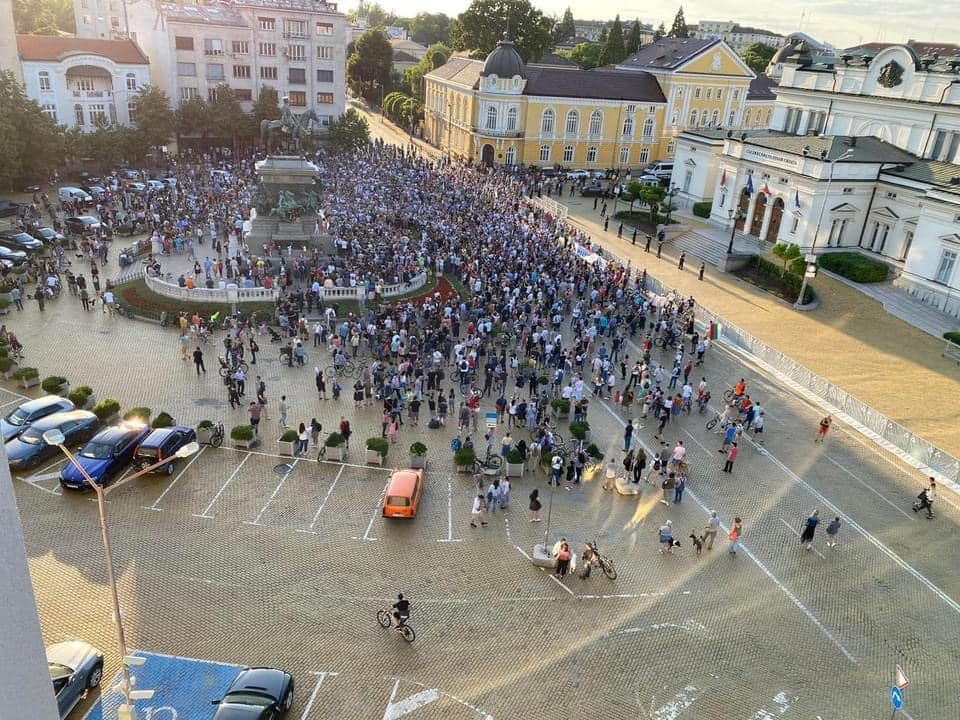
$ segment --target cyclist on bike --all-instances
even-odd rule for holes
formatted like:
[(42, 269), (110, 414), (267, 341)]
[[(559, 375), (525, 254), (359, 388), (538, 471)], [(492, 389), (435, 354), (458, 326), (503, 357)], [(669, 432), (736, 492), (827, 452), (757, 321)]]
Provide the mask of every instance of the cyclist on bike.
[(398, 627), (403, 625), (410, 615), (409, 605), (410, 606), (409, 600), (404, 599), (403, 593), (398, 593), (398, 601), (392, 605), (393, 611), (393, 617), (395, 618)]
[(734, 397), (734, 400), (738, 400), (745, 395), (746, 385), (745, 379), (741, 378), (739, 382), (735, 385), (733, 393)]

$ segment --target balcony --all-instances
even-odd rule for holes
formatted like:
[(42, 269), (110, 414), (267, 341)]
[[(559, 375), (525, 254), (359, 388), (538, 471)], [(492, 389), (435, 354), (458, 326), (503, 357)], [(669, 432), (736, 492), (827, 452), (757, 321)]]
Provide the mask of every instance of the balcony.
[(113, 97), (113, 90), (88, 90), (84, 91), (76, 90), (71, 92), (74, 98), (80, 98), (91, 99)]
[(308, 33), (304, 32), (282, 32), (282, 37), (286, 39), (308, 39), (309, 37)]
[(486, 137), (505, 138), (521, 138), (524, 134), (522, 130), (514, 129), (510, 130), (499, 128), (492, 128), (474, 127), (473, 132), (478, 135)]

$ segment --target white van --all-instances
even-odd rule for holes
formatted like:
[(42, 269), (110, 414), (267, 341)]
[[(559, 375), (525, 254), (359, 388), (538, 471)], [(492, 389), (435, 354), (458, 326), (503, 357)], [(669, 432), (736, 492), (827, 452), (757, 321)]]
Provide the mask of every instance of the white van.
[(80, 188), (69, 186), (59, 188), (58, 193), (59, 200), (62, 202), (73, 201), (78, 201), (91, 204), (93, 203), (93, 199), (91, 195)]
[(647, 174), (653, 175), (660, 179), (670, 179), (673, 173), (674, 165), (673, 161), (658, 161), (648, 168)]

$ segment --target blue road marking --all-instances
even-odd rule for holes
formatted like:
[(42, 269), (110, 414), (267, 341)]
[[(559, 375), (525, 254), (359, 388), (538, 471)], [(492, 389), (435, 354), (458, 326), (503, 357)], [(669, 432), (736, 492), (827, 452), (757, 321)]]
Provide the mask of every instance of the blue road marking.
[[(221, 698), (235, 677), (244, 666), (191, 658), (185, 658), (133, 650), (130, 654), (147, 659), (144, 665), (131, 667), (131, 672), (136, 678), (135, 690), (154, 690), (156, 695), (150, 700), (136, 701), (137, 717), (142, 720), (209, 720), (213, 713), (212, 700)], [(117, 720), (118, 710), (123, 701), (123, 695), (115, 690), (123, 678), (123, 672), (118, 672), (111, 682), (102, 686), (102, 695), (83, 720)]]

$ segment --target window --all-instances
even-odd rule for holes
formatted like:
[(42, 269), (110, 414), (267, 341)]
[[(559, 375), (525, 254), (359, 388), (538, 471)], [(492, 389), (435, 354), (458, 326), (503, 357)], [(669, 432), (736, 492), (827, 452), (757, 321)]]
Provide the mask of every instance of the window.
[(514, 131), (517, 129), (517, 125), (518, 113), (516, 108), (510, 108), (507, 113), (506, 126), (506, 130), (510, 131)]
[(204, 54), (210, 56), (220, 56), (224, 54), (224, 44), (222, 40), (218, 39), (204, 39)]
[(305, 61), (305, 46), (298, 44), (292, 44), (287, 47), (287, 56), (290, 61)]
[(897, 195), (895, 192), (888, 192), (890, 191), (886, 192), (886, 198), (891, 199), (896, 199)]
[(689, 193), (691, 182), (692, 184), (693, 170), (687, 169), (685, 172), (682, 188), (683, 193)]
[(681, 87), (677, 87), (674, 92), (675, 98), (679, 99), (683, 97), (683, 88)]
[(941, 256), (934, 280), (939, 283), (946, 284), (950, 284), (957, 259), (957, 252), (955, 251), (944, 249)]
[(194, 50), (194, 42), (193, 37), (187, 36), (175, 36), (175, 49), (190, 51)]
[(511, 166), (515, 164), (516, 156), (516, 150), (514, 146), (511, 146), (507, 148), (505, 155), (505, 164)]
[(644, 139), (648, 140), (653, 137), (654, 125), (654, 118), (650, 117), (645, 119), (643, 127), (643, 135)]
[(735, 122), (736, 112), (734, 111), (730, 111), (727, 123), (728, 127), (733, 127), (733, 126)]
[(708, 125), (709, 117), (708, 113), (705, 109), (701, 116), (701, 127), (705, 127)]
[(591, 163), (595, 163), (597, 160), (598, 150), (596, 146), (589, 146), (587, 153), (587, 162)]
[(44, 104), (42, 107), (44, 113), (52, 119), (54, 123), (58, 122), (56, 105), (52, 104)]
[(750, 124), (752, 115), (752, 111), (749, 109), (747, 109), (744, 116), (744, 120), (743, 127), (750, 127)]
[(541, 145), (539, 158), (541, 162), (549, 162), (551, 155), (551, 145)]
[(196, 76), (196, 63), (187, 63), (177, 62), (177, 75), (181, 77), (191, 77)]
[[(82, 16), (82, 23), (88, 26), (91, 22), (91, 18), (89, 15), (86, 15)], [(82, 124), (82, 121), (81, 122), (77, 124)]]
[(265, 43), (261, 42), (259, 45), (259, 54), (263, 56), (267, 56), (271, 57), (276, 56), (276, 43)]
[(674, 110), (672, 114), (671, 123), (671, 125), (676, 126), (679, 124), (679, 114), (680, 114), (678, 110)]
[(675, 150), (675, 144), (674, 142), (670, 142), (667, 147), (667, 151), (668, 155), (673, 155)]
[(275, 19), (268, 17), (259, 17), (258, 19), (259, 29), (262, 31), (272, 32), (276, 30), (276, 26)]
[(107, 122), (106, 107), (102, 104), (94, 104), (89, 107), (89, 114), (90, 124), (93, 125), (102, 124)]
[(900, 260), (906, 260), (908, 254), (913, 242), (914, 234), (913, 232), (909, 230), (905, 232), (904, 241), (904, 245), (902, 250)]
[(541, 122), (541, 135), (553, 135), (555, 122), (555, 112), (551, 109), (547, 109), (543, 111)]
[(318, 22), (316, 25), (316, 34), (319, 36), (332, 36), (334, 32), (334, 28), (333, 24), (329, 23)]
[(317, 104), (322, 105), (330, 105), (334, 104), (334, 97), (333, 93), (325, 92), (318, 92), (316, 98)]
[(306, 84), (306, 70), (303, 68), (288, 68), (288, 82), (291, 84), (298, 84), (302, 85)]
[(81, 8), (84, 9), (89, 9), (89, 0), (81, 0)]
[(702, 90), (700, 87), (696, 87), (694, 93), (695, 100), (696, 99), (700, 99)]
[(251, 76), (251, 66), (247, 65), (233, 65), (233, 77), (237, 79), (249, 79)]
[(181, 87), (179, 93), (181, 101), (189, 100), (190, 99), (199, 97), (197, 88), (193, 87)]
[(50, 74), (46, 71), (41, 71), (38, 75), (39, 90), (43, 91), (47, 91), (51, 90)]
[(719, 208), (723, 208), (725, 206), (727, 198), (727, 192), (726, 188), (721, 188), (718, 205)]
[(332, 70), (323, 70), (317, 69), (317, 82), (334, 82), (334, 74)]
[(332, 59), (333, 53), (333, 48), (330, 46), (317, 46), (317, 59), (324, 60), (328, 60)]
[(577, 135), (579, 128), (579, 117), (576, 110), (570, 110), (566, 116), (566, 121), (565, 130), (567, 135)]
[(568, 163), (573, 162), (574, 158), (574, 147), (570, 145), (564, 146), (563, 157), (563, 162)]
[(284, 29), (285, 37), (300, 38), (307, 38), (307, 23), (303, 20), (298, 20), (284, 19)]
[(621, 147), (619, 155), (619, 162), (622, 166), (628, 164), (629, 158), (629, 147)]
[(495, 129), (497, 125), (497, 115), (498, 117), (497, 107), (492, 105), (487, 108), (486, 114), (485, 129)]
[(81, 91), (89, 92), (94, 90), (94, 82), (92, 78), (79, 78), (77, 82), (77, 89)]
[(699, 112), (695, 109), (691, 111), (688, 125), (695, 128), (699, 117), (698, 113)]
[(649, 148), (644, 147), (640, 150), (639, 159), (639, 163), (642, 165), (646, 164), (649, 160)]
[(278, 76), (277, 67), (273, 66), (260, 66), (260, 79), (267, 80), (277, 80)]
[(234, 40), (231, 45), (231, 49), (234, 54), (239, 54), (244, 55), (249, 54), (249, 41), (242, 41)]
[(717, 88), (716, 91), (716, 100), (719, 101), (722, 99), (722, 93), (723, 89), (721, 88)]
[(80, 126), (84, 125), (84, 113), (82, 105), (78, 104), (74, 106), (75, 118), (75, 124)]
[(625, 107), (625, 112), (629, 114), (635, 113), (636, 111), (636, 107), (638, 107), (634, 104), (627, 104)]
[(790, 234), (796, 234), (798, 229), (799, 223), (800, 218), (798, 216), (794, 216), (792, 221), (790, 230)]
[(134, 123), (137, 122), (137, 104), (131, 100), (127, 105), (128, 117), (130, 121)]
[(624, 119), (622, 130), (622, 135), (626, 137), (632, 137), (634, 130), (634, 117), (631, 115), (627, 115)]
[(707, 88), (706, 93), (706, 98), (707, 100), (711, 100), (713, 95), (713, 89), (711, 88)]
[(591, 114), (589, 128), (589, 134), (593, 137), (599, 137), (602, 133), (603, 114), (598, 110), (594, 110)]
[(238, 101), (252, 101), (252, 90), (248, 88), (240, 88), (233, 91), (235, 96)]
[(733, 89), (732, 94), (732, 99), (735, 101), (739, 99), (739, 95), (740, 93), (739, 89)]
[(219, 63), (208, 63), (206, 66), (206, 76), (207, 80), (216, 81), (221, 81), (225, 79), (225, 74), (224, 65)]
[(855, 188), (851, 187), (845, 187), (843, 188), (842, 189), (842, 194), (845, 195), (849, 195), (853, 194)]
[(306, 93), (302, 91), (291, 91), (288, 93), (289, 101), (289, 105), (292, 107), (306, 107)]
[(111, 16), (110, 21), (111, 27), (116, 30), (119, 30), (120, 26), (120, 18), (117, 16)]
[(208, 102), (216, 102), (217, 98), (217, 87), (209, 87), (207, 91), (207, 98)]
[(719, 125), (719, 110), (715, 109), (712, 114), (711, 119), (711, 124), (715, 127)]
[(125, 77), (126, 89), (129, 91), (137, 91), (137, 86), (136, 75), (133, 73), (127, 73)]

